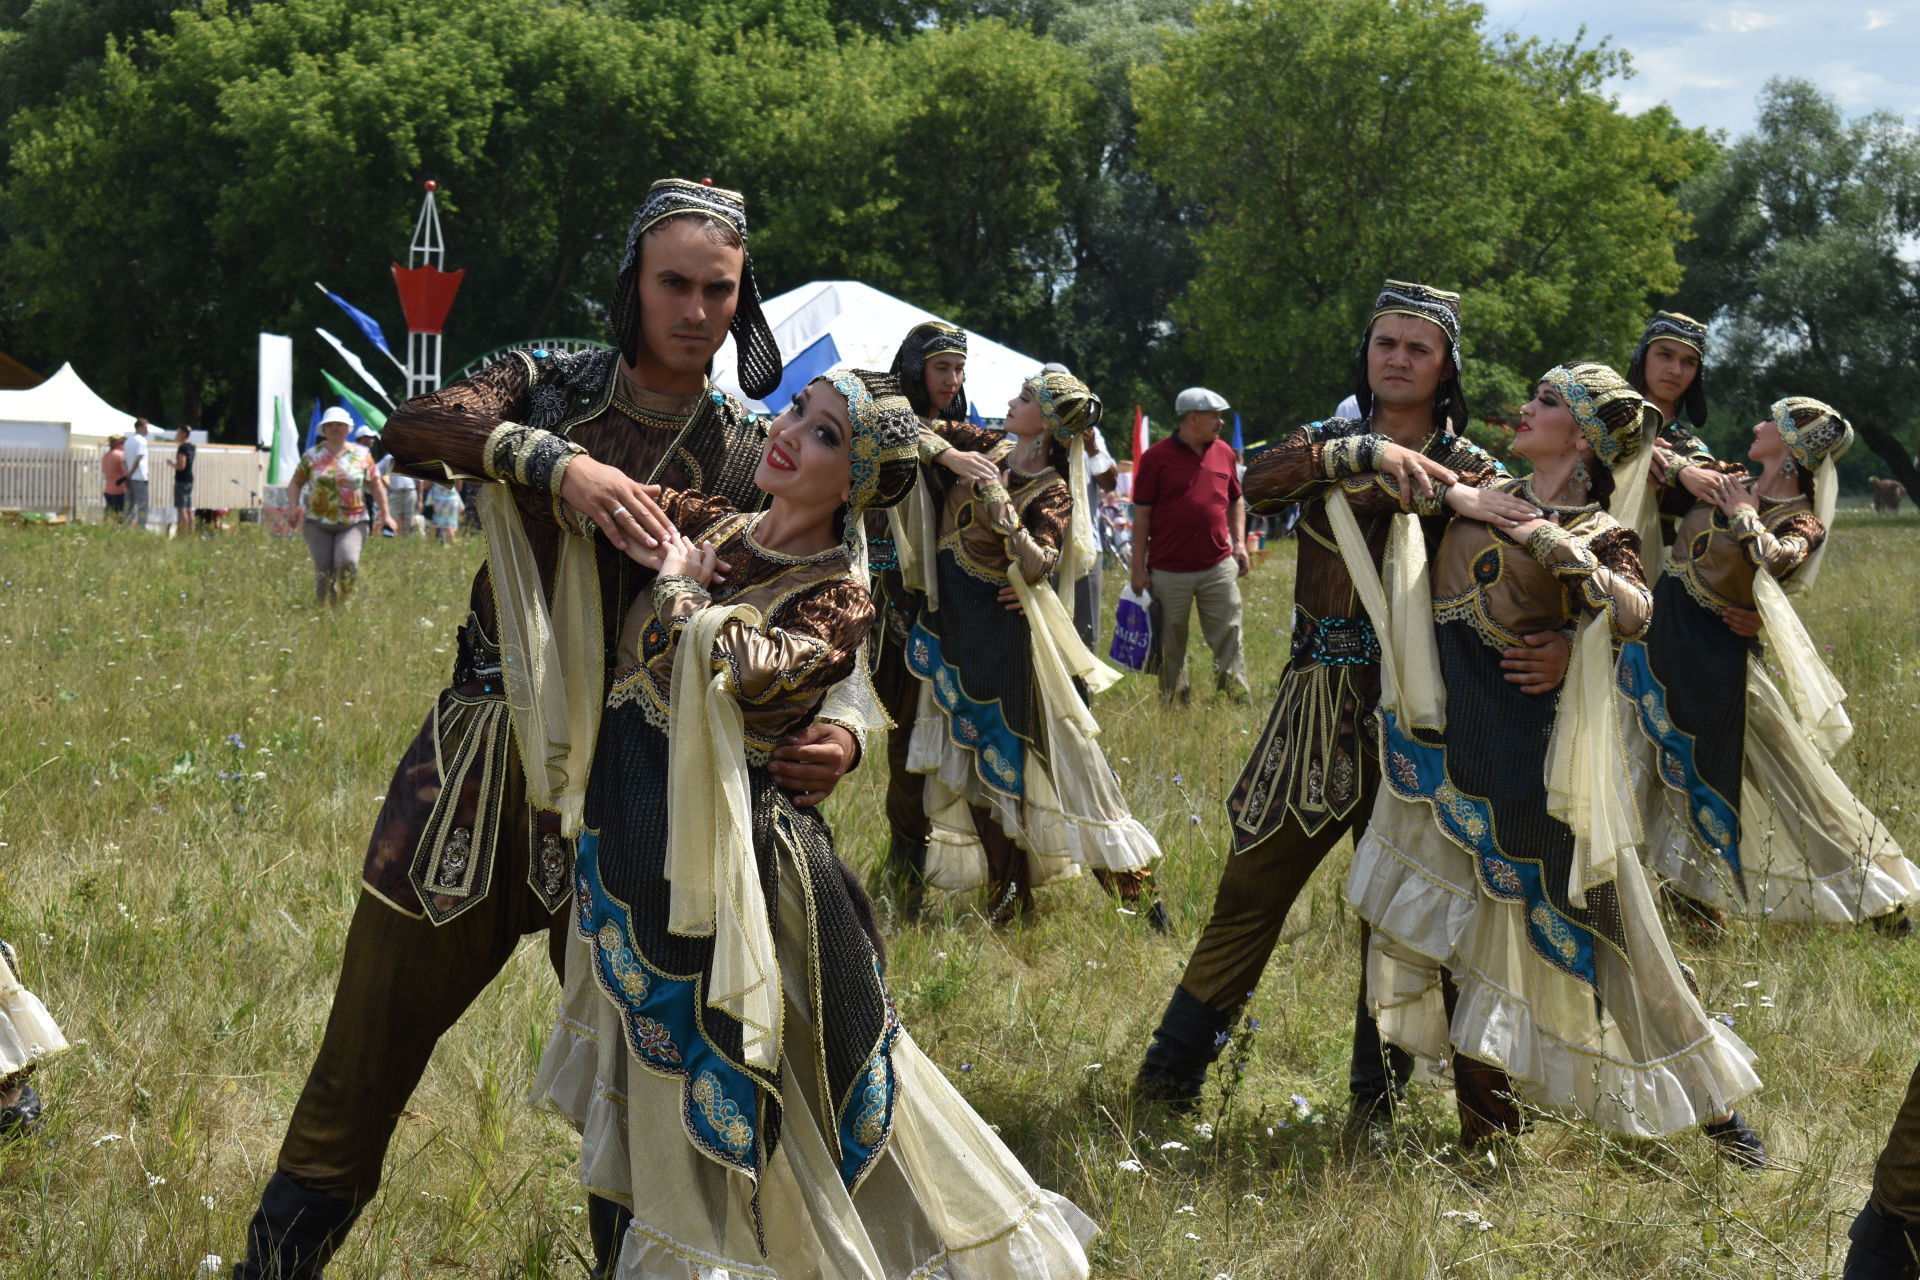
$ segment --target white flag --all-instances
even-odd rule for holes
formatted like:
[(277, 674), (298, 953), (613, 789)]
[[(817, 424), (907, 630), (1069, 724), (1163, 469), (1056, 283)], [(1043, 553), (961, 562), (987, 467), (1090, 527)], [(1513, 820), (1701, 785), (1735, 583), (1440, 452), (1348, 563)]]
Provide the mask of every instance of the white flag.
[(330, 344), (367, 385), (373, 389), (390, 407), (394, 407), (394, 403), (381, 385), (368, 370), (358, 356), (348, 350), (338, 338), (323, 328), (316, 326), (315, 332)]

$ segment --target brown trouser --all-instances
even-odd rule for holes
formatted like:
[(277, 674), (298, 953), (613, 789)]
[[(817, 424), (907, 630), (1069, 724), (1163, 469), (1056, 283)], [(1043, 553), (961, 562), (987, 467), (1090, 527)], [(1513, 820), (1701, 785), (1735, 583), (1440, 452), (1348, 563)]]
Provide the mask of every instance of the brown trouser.
[(878, 659), (871, 678), (882, 706), (896, 727), (887, 733), (888, 783), (884, 808), (895, 841), (925, 846), (931, 830), (924, 803), (925, 776), (907, 772), (908, 750), (917, 714), (921, 681), (910, 671), (902, 643), (895, 639), (885, 618), (878, 628)]
[(1916, 1068), (1894, 1121), (1887, 1142), (1875, 1164), (1869, 1206), (1884, 1218), (1907, 1227), (1920, 1226), (1920, 1068)]
[[(1357, 837), (1373, 809), (1380, 781), (1377, 771), (1368, 766), (1361, 796), (1349, 819), (1329, 822), (1310, 835), (1292, 813), (1261, 841), (1227, 858), (1211, 915), (1179, 984), (1186, 992), (1222, 1014), (1233, 1015), (1254, 992), (1277, 943), (1290, 908), (1327, 854), (1350, 832)], [(1511, 1084), (1499, 1068), (1455, 1054), (1453, 1066), (1463, 1145), (1471, 1145), (1498, 1130), (1518, 1131), (1519, 1115), (1507, 1095)], [(1365, 961), (1369, 939), (1364, 923), (1361, 931), (1360, 998), (1350, 1084), (1358, 1094), (1388, 1087), (1377, 1028), (1367, 1011)], [(1445, 989), (1448, 1015), (1452, 1015), (1456, 994), (1449, 977)]]
[(492, 981), (526, 935), (546, 931), (552, 966), (561, 973), (569, 911), (548, 912), (527, 884), (526, 841), (502, 839), (491, 891), (483, 901), (441, 926), (404, 914), (363, 890), (348, 932), (342, 969), (322, 1044), (292, 1117), (280, 1154), (278, 1169), (306, 1187), (339, 1199), (361, 1204), (375, 1194), (390, 1139), (439, 1039)]

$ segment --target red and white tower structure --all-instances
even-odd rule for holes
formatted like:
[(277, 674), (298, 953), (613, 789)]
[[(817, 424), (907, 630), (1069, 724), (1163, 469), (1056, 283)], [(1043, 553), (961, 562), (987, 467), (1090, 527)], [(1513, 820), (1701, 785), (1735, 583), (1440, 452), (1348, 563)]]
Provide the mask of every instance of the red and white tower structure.
[(424, 195), (409, 248), (407, 267), (395, 262), (391, 268), (408, 327), (407, 399), (439, 388), (442, 375), (442, 342), (444, 325), (466, 270), (444, 271), (445, 248), (436, 203), (437, 181), (424, 182)]

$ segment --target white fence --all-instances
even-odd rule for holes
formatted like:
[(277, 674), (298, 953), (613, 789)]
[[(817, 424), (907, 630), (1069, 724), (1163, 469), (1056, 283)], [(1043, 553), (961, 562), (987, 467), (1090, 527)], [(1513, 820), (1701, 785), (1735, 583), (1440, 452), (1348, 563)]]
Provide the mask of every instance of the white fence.
[[(100, 447), (75, 445), (63, 448), (0, 447), (0, 511), (33, 511), (71, 514), (77, 520), (99, 520), (105, 509)], [(251, 447), (203, 445), (195, 453), (193, 505), (198, 509), (243, 509), (261, 506), (268, 455)], [(171, 443), (151, 443), (147, 458), (150, 523), (169, 523), (173, 508), (175, 446)]]

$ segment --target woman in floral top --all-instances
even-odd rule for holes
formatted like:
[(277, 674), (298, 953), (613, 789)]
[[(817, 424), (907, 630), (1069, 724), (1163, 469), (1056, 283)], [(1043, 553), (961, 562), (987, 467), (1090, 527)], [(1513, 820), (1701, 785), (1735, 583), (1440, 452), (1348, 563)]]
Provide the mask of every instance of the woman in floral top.
[(383, 526), (391, 531), (395, 525), (389, 513), (386, 490), (370, 451), (347, 440), (352, 418), (343, 408), (328, 409), (320, 423), (321, 442), (302, 456), (288, 487), (289, 504), (303, 506), (302, 530), (315, 566), (316, 598), (321, 603), (344, 604), (356, 580), (360, 554), (367, 533), (366, 514), (369, 496)]

